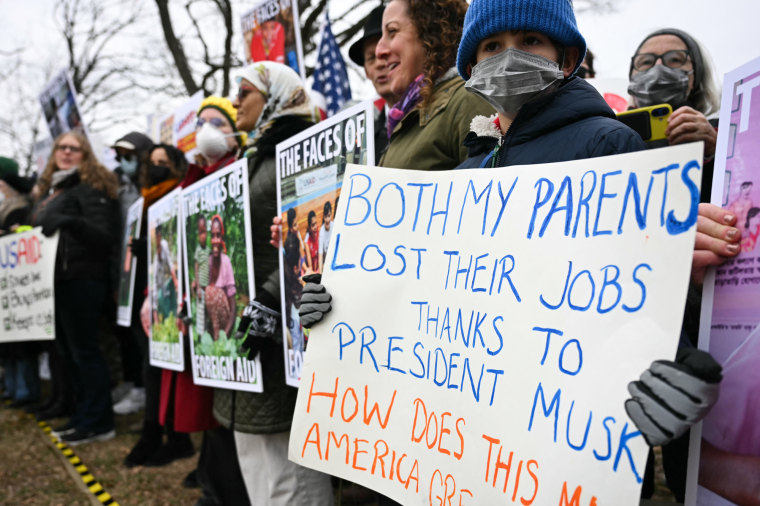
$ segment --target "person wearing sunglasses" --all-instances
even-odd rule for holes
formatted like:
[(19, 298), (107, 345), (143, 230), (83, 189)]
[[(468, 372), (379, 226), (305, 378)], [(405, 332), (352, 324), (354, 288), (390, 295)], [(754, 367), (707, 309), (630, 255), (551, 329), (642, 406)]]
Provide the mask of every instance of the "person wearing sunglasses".
[(288, 461), (288, 442), (297, 392), (285, 383), (280, 295), (279, 250), (269, 246), (271, 219), (278, 214), (277, 205), (276, 148), (277, 144), (313, 125), (319, 118), (318, 110), (310, 100), (299, 75), (286, 65), (262, 60), (239, 70), (236, 79), (239, 89), (233, 104), (237, 111), (237, 128), (249, 134), (242, 158), (247, 160), (250, 193), (252, 249), (256, 297), (247, 304), (235, 335), (237, 339), (246, 337), (243, 348), (249, 350), (248, 357), (261, 356), (263, 393), (242, 392), (220, 389), (214, 391), (214, 417), (224, 426), (214, 432), (208, 454), (215, 455), (219, 465), (206, 467), (211, 473), (202, 476), (199, 462), (199, 479), (206, 495), (207, 489), (228, 489), (234, 477), (225, 468), (230, 460), (238, 462), (250, 504), (317, 506), (334, 504), (329, 476)]

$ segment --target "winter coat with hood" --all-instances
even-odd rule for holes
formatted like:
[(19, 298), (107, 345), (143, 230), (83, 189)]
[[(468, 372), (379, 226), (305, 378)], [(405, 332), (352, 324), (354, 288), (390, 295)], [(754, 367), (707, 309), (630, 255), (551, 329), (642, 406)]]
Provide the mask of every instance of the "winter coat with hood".
[(500, 167), (507, 166), (568, 161), (638, 151), (647, 148), (637, 133), (617, 120), (614, 113), (595, 89), (581, 78), (571, 78), (562, 84), (555, 92), (531, 101), (522, 106), (506, 133), (502, 135), (492, 121), (479, 118), (472, 122), (478, 131), (468, 133), (465, 142), (471, 156), (456, 168)]

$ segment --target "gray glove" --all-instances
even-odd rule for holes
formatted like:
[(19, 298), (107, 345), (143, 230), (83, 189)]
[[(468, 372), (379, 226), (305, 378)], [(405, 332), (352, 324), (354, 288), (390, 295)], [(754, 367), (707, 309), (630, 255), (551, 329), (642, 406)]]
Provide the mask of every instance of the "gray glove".
[(639, 381), (629, 382), (628, 389), (632, 397), (625, 402), (625, 408), (628, 414), (650, 446), (664, 445), (683, 434), (695, 423), (702, 419), (717, 401), (719, 393), (719, 385), (722, 378), (720, 365), (706, 352), (693, 348), (683, 348), (678, 352), (676, 362), (661, 360), (655, 361), (641, 376)]
[(306, 283), (302, 291), (299, 310), (299, 316), (301, 324), (304, 328), (310, 328), (316, 323), (322, 320), (325, 314), (331, 310), (331, 296), (326, 290), (324, 286), (320, 284), (321, 280), (321, 274), (310, 274), (302, 278)]

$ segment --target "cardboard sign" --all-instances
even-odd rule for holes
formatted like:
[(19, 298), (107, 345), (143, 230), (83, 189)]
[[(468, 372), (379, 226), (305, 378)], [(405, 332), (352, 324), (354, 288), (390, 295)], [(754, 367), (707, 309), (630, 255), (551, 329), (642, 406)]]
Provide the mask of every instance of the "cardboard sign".
[(217, 171), (183, 190), (182, 203), (185, 280), (188, 287), (188, 312), (193, 322), (190, 328), (193, 378), (196, 384), (236, 390), (263, 392), (260, 359), (248, 360), (248, 351), (241, 352), (240, 348), (245, 338), (235, 339), (234, 334), (238, 327), (242, 310), (255, 295), (254, 273), (251, 240), (251, 225), (247, 160), (243, 159)]
[(55, 339), (54, 282), (54, 274), (59, 234), (55, 234), (51, 237), (45, 237), (41, 231), (41, 227), (26, 232), (6, 235), (0, 238), (0, 342), (43, 340)]
[(701, 179), (702, 143), (636, 153), (562, 163), (473, 170), (434, 172), (348, 166), (323, 282), (333, 296), (333, 310), (312, 330), (290, 438), (289, 457), (296, 462), (368, 486), (404, 504), (595, 504), (638, 505), (648, 446), (623, 409), (627, 383), (637, 378), (654, 360), (675, 356), (690, 271)]
[(128, 208), (125, 224), (124, 233), (121, 246), (119, 286), (117, 300), (118, 304), (117, 309), (117, 325), (128, 327), (131, 325), (135, 275), (137, 263), (137, 259), (133, 256), (129, 246), (133, 239), (140, 237), (140, 232), (144, 198), (140, 198)]
[(262, 0), (255, 3), (253, 7), (241, 16), (241, 23), (244, 42), (245, 61), (248, 63), (260, 61), (272, 61), (287, 65), (297, 72), (305, 81), (305, 73), (297, 2), (290, 0)]
[(750, 503), (755, 483), (738, 477), (751, 475), (757, 478), (760, 467), (760, 397), (757, 392), (760, 381), (760, 286), (760, 124), (760, 57), (727, 74), (724, 79), (711, 201), (733, 212), (737, 217), (737, 226), (742, 232), (741, 253), (707, 275), (704, 283), (699, 343), (700, 348), (708, 350), (723, 367), (723, 378), (718, 401), (701, 425), (692, 429), (691, 436), (686, 503), (707, 506), (717, 506)]
[(280, 278), (286, 384), (297, 387), (300, 383), (303, 354), (307, 341), (298, 317), (298, 310), (302, 287), (301, 276), (322, 270), (332, 236), (332, 218), (335, 214), (347, 163), (374, 166), (374, 105), (368, 101), (345, 110), (277, 145), (278, 202), (282, 224), (282, 243), (280, 259)]
[(180, 371), (184, 370), (184, 357), (183, 336), (177, 326), (178, 310), (182, 297), (179, 215), (180, 189), (177, 188), (164, 196), (148, 208), (148, 249), (149, 253), (148, 274), (148, 285), (151, 310), (151, 319), (149, 353), (150, 365)]
[(87, 134), (79, 108), (77, 104), (75, 90), (67, 70), (64, 69), (53, 77), (39, 97), (45, 119), (53, 139), (65, 132), (72, 130), (77, 130), (86, 135)]

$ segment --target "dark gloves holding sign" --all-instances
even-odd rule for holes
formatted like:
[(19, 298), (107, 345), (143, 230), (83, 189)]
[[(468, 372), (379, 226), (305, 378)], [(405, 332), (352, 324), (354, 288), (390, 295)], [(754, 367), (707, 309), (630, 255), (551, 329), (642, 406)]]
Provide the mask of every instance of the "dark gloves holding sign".
[(275, 334), (277, 330), (277, 324), (281, 317), (280, 313), (271, 309), (258, 300), (253, 300), (248, 303), (244, 310), (237, 330), (234, 337), (237, 339), (246, 338), (240, 348), (242, 352), (249, 351), (248, 356), (248, 360), (253, 360), (262, 349), (268, 346), (277, 345)]
[(706, 352), (693, 348), (681, 348), (678, 353), (675, 362), (662, 360), (655, 361), (641, 376), (639, 381), (632, 382), (627, 386), (632, 398), (625, 402), (625, 409), (651, 447), (666, 444), (684, 433), (695, 423), (702, 419), (717, 401), (719, 392), (719, 385), (722, 378), (720, 365)]
[(301, 301), (299, 309), (299, 316), (301, 324), (304, 328), (310, 328), (316, 323), (322, 320), (325, 314), (331, 310), (331, 296), (321, 284), (321, 274), (310, 274), (302, 278), (306, 283), (302, 290)]

